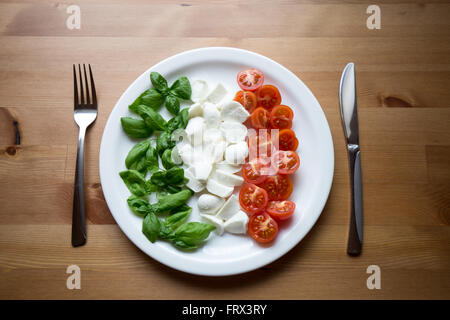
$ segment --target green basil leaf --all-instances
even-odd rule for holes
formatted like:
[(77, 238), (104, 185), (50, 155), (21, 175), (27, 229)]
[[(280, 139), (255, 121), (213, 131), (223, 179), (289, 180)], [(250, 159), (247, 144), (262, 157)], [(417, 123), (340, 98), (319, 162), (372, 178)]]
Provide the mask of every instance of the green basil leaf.
[(159, 187), (151, 182), (150, 178), (149, 180), (146, 181), (146, 183), (145, 188), (148, 194), (153, 193), (151, 192), (155, 192), (159, 190)]
[(127, 202), (131, 210), (138, 215), (143, 217), (148, 213), (150, 212), (150, 204), (147, 200), (134, 196), (136, 195), (131, 195), (127, 200)]
[(133, 146), (133, 147), (129, 152), (125, 160), (126, 167), (129, 168), (139, 160), (145, 155), (150, 145), (150, 141), (146, 140), (140, 142)]
[(159, 166), (158, 155), (156, 149), (150, 145), (146, 153), (145, 158), (145, 164), (148, 170), (152, 173), (156, 172), (159, 170)]
[(183, 211), (192, 210), (192, 208), (186, 204), (184, 204), (182, 205), (171, 210), (170, 210), (169, 214), (173, 214)]
[(166, 103), (165, 105), (167, 110), (171, 113), (177, 116), (180, 110), (180, 104), (179, 99), (172, 95), (168, 95), (166, 99)]
[(147, 126), (148, 126), (154, 129), (154, 130), (165, 131), (167, 127), (167, 124), (163, 117), (160, 114), (149, 107), (141, 104), (137, 107), (137, 111), (139, 115), (143, 118)]
[(174, 162), (173, 162), (171, 157), (172, 153), (172, 150), (170, 149), (166, 149), (163, 153), (161, 157), (161, 161), (163, 166), (165, 169), (169, 169), (175, 166)]
[(165, 189), (168, 193), (173, 194), (181, 191), (183, 189), (179, 186), (169, 185), (167, 185), (166, 184)]
[(166, 97), (156, 90), (152, 88), (148, 90), (147, 90), (145, 95), (142, 96), (141, 100), (141, 104), (145, 105), (151, 108), (156, 111), (161, 107), (164, 102), (165, 98)]
[(187, 200), (191, 197), (192, 193), (190, 190), (186, 189), (174, 194), (170, 194), (162, 198), (156, 203), (152, 205), (154, 211), (158, 213), (162, 213), (167, 212), (175, 208), (179, 207), (187, 202)]
[(166, 171), (158, 171), (153, 173), (150, 179), (151, 183), (159, 187), (164, 187), (166, 184)]
[(177, 185), (183, 183), (184, 179), (184, 169), (180, 167), (172, 167), (166, 171), (166, 175), (165, 176), (167, 185)]
[(190, 99), (191, 95), (191, 88), (189, 80), (186, 77), (182, 76), (175, 81), (170, 88), (170, 92), (177, 97), (186, 100)]
[(148, 94), (148, 90), (146, 90), (137, 97), (132, 104), (129, 105), (130, 112), (131, 111), (137, 114), (138, 114), (137, 109), (137, 108), (141, 103), (143, 95), (144, 96)]
[(175, 141), (172, 140), (171, 133), (167, 131), (163, 132), (158, 136), (158, 137), (156, 141), (156, 149), (159, 155), (162, 156), (163, 152), (167, 149), (172, 149), (175, 145)]
[(180, 121), (180, 129), (185, 129), (187, 125), (188, 122), (189, 108), (185, 108), (180, 111), (179, 116), (181, 120)]
[(148, 194), (146, 186), (146, 182), (144, 177), (142, 174), (135, 170), (127, 170), (119, 173), (120, 176), (131, 193), (137, 196), (143, 196)]
[(156, 198), (158, 201), (165, 197), (166, 196), (170, 194), (167, 191), (163, 190), (160, 191), (159, 190), (156, 194)]
[(150, 136), (153, 132), (153, 130), (147, 126), (143, 120), (130, 117), (122, 117), (121, 120), (122, 127), (126, 134), (131, 138), (146, 138)]
[(153, 86), (156, 90), (163, 94), (167, 94), (168, 90), (169, 90), (168, 85), (166, 80), (162, 75), (157, 72), (151, 72), (150, 75), (150, 79)]
[(147, 168), (145, 159), (145, 155), (139, 159), (135, 164), (134, 168), (138, 171), (145, 177), (147, 172)]
[(214, 230), (215, 226), (208, 224), (197, 222), (188, 222), (190, 223), (183, 224), (173, 233), (172, 243), (177, 246), (184, 249), (195, 249), (209, 236), (210, 232)]
[(157, 240), (160, 232), (162, 222), (159, 219), (153, 212), (149, 212), (145, 217), (143, 221), (142, 231), (147, 238), (153, 243)]
[(177, 229), (179, 226), (186, 222), (189, 217), (192, 210), (190, 207), (190, 210), (182, 211), (178, 212), (167, 217), (164, 222), (166, 226), (173, 230)]

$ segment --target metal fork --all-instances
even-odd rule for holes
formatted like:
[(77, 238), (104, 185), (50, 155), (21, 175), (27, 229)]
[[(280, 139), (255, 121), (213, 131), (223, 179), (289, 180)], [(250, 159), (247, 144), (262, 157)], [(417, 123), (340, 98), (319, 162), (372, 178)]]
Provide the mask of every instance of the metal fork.
[(84, 245), (86, 241), (85, 203), (84, 200), (84, 142), (86, 130), (95, 120), (97, 116), (97, 102), (96, 93), (92, 71), (90, 65), (88, 65), (89, 69), (90, 87), (91, 95), (89, 91), (88, 81), (85, 64), (83, 64), (84, 84), (82, 75), (81, 66), (78, 65), (80, 91), (78, 91), (77, 74), (75, 65), (73, 65), (74, 84), (74, 119), (79, 128), (79, 133), (77, 153), (75, 178), (73, 210), (72, 231), (72, 246), (76, 247)]

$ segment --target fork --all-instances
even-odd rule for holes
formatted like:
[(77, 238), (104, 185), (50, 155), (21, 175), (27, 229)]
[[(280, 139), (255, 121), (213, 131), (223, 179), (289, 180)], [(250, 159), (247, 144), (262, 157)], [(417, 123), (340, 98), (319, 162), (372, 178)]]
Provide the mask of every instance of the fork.
[(90, 85), (91, 94), (89, 93), (87, 73), (85, 64), (83, 64), (84, 84), (80, 64), (78, 67), (80, 90), (78, 91), (76, 66), (73, 64), (74, 86), (74, 119), (79, 128), (79, 133), (77, 153), (74, 192), (72, 228), (72, 246), (76, 247), (84, 245), (86, 241), (85, 203), (84, 198), (84, 143), (86, 130), (95, 120), (97, 116), (97, 102), (96, 93), (93, 76), (90, 64), (88, 65), (89, 69)]

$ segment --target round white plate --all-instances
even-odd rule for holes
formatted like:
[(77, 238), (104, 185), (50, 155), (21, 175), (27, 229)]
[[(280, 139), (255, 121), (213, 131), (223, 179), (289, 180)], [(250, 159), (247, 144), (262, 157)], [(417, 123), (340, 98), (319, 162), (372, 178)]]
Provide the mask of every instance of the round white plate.
[[(166, 59), (150, 68), (135, 80), (121, 96), (111, 113), (105, 127), (101, 143), (99, 167), (102, 187), (106, 201), (113, 216), (122, 230), (133, 243), (151, 257), (168, 266), (186, 272), (199, 275), (220, 276), (242, 273), (259, 268), (279, 258), (300, 242), (317, 220), (326, 202), (332, 184), (334, 165), (334, 153), (331, 133), (325, 116), (318, 102), (306, 85), (290, 71), (273, 60), (258, 54), (241, 49), (221, 47), (210, 47), (197, 49), (181, 53)], [(125, 169), (124, 159), (131, 148), (136, 142), (126, 136), (121, 127), (120, 117), (133, 115), (128, 111), (128, 105), (145, 90), (150, 87), (150, 71), (156, 71), (162, 74), (170, 84), (179, 76), (186, 76), (190, 79), (205, 79), (211, 87), (219, 81), (228, 89), (230, 100), (239, 88), (236, 82), (237, 72), (249, 67), (255, 67), (265, 74), (265, 84), (274, 84), (279, 88), (282, 98), (282, 103), (291, 107), (294, 111), (293, 129), (300, 141), (298, 152), (301, 159), (301, 166), (293, 177), (294, 191), (290, 199), (296, 203), (296, 212), (290, 220), (280, 224), (279, 235), (269, 247), (260, 245), (247, 235), (243, 236), (227, 234), (220, 236), (213, 233), (205, 245), (193, 252), (186, 252), (178, 250), (165, 241), (158, 241), (152, 244), (141, 232), (142, 219), (131, 212), (126, 201), (130, 194), (118, 173)], [(194, 208), (190, 219), (199, 221), (195, 195), (188, 203)], [(164, 108), (161, 108), (163, 116), (169, 117)]]

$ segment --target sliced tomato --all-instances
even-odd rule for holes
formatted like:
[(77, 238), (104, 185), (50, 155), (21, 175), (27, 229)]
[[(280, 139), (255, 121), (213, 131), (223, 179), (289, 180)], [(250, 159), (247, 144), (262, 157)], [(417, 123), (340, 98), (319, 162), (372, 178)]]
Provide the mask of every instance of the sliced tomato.
[(280, 150), (289, 151), (287, 150), (295, 151), (297, 148), (299, 143), (293, 130), (289, 129), (281, 129), (275, 137), (275, 139), (278, 139), (278, 146)]
[(279, 175), (270, 176), (266, 178), (264, 182), (260, 185), (263, 189), (267, 191), (268, 197), (270, 201), (277, 200), (284, 200), (288, 199), (291, 194), (293, 189), (293, 184), (288, 175), (283, 175), (277, 174)]
[(293, 215), (295, 208), (295, 203), (291, 201), (287, 200), (283, 200), (285, 201), (272, 201), (268, 202), (268, 204), (266, 208), (266, 212), (272, 217), (277, 220), (285, 220), (289, 218)]
[(280, 106), (275, 106), (272, 110), (270, 114), (270, 123), (272, 128), (283, 129), (292, 127), (292, 121), (294, 114), (292, 110), (292, 109), (287, 106), (283, 105), (278, 105)]
[(239, 195), (239, 200), (241, 208), (247, 213), (252, 214), (262, 211), (266, 206), (268, 201), (268, 197), (267, 193), (264, 189), (259, 187), (254, 184), (249, 184), (244, 185), (241, 189)]
[(257, 101), (256, 96), (253, 92), (249, 91), (245, 91), (241, 90), (236, 93), (234, 100), (238, 102), (250, 113), (252, 113), (254, 109), (255, 109), (257, 105)]
[(262, 183), (267, 177), (267, 171), (270, 165), (269, 161), (265, 160), (261, 158), (255, 158), (250, 160), (242, 166), (241, 173), (244, 180), (249, 183), (258, 184)]
[(300, 159), (298, 155), (295, 151), (286, 151), (280, 150), (275, 152), (272, 156), (271, 161), (272, 166), (276, 169), (279, 174), (285, 174), (283, 175), (292, 174), (297, 171), (300, 165)]
[(250, 136), (248, 142), (250, 159), (259, 158), (265, 158), (270, 157), (274, 149), (272, 142), (272, 139), (269, 133), (265, 130), (260, 130), (259, 134)]
[(247, 91), (254, 91), (258, 89), (262, 86), (264, 81), (264, 76), (263, 74), (260, 70), (252, 68), (250, 69), (239, 72), (237, 76), (237, 80), (238, 84), (242, 90)]
[(256, 95), (258, 102), (258, 106), (266, 109), (269, 110), (274, 107), (281, 104), (281, 96), (279, 91), (275, 86), (271, 85), (265, 85), (261, 87), (261, 88), (257, 90)]
[(257, 107), (251, 114), (250, 118), (250, 122), (253, 128), (257, 129), (261, 129), (268, 128), (270, 124), (270, 113), (265, 109), (261, 107)]
[(273, 241), (277, 235), (278, 231), (278, 224), (271, 216), (264, 212), (263, 212), (252, 215), (249, 220), (248, 225), (248, 231), (252, 238), (261, 243), (267, 243)]

